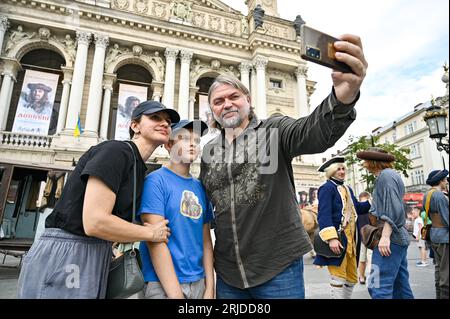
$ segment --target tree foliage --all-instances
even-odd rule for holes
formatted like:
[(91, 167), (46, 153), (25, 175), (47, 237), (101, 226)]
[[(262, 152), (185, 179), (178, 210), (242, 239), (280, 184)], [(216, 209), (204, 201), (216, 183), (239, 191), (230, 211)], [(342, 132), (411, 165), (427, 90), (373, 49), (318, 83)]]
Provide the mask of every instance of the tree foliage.
[[(346, 163), (350, 166), (363, 162), (356, 157), (356, 153), (367, 149), (370, 147), (377, 147), (385, 150), (395, 156), (396, 160), (394, 163), (394, 169), (405, 176), (406, 178), (409, 177), (408, 172), (412, 167), (411, 165), (412, 161), (407, 157), (410, 152), (409, 148), (402, 148), (394, 144), (386, 143), (379, 143), (379, 137), (373, 136), (366, 136), (356, 137), (350, 136), (348, 141), (349, 145), (346, 149), (345, 155)], [(362, 173), (362, 177), (366, 184), (366, 190), (372, 193), (376, 177), (370, 173), (360, 165), (360, 170)]]

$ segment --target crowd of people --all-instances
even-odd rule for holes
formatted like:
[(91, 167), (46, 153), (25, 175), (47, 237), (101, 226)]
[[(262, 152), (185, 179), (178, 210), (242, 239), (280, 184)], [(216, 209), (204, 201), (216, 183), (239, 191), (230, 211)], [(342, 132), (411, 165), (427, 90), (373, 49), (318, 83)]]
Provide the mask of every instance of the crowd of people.
[[(107, 141), (90, 148), (80, 159), (52, 213), (46, 220), (46, 229), (24, 257), (19, 279), (18, 298), (105, 298), (112, 242), (141, 242), (140, 250), (143, 263), (143, 273), (146, 284), (142, 293), (143, 298), (201, 298), (240, 299), (305, 298), (303, 255), (312, 250), (312, 244), (302, 224), (293, 179), (292, 160), (302, 154), (322, 153), (336, 143), (356, 117), (355, 107), (367, 68), (360, 37), (345, 34), (334, 46), (340, 52), (335, 58), (351, 66), (353, 73), (332, 72), (333, 90), (309, 116), (297, 119), (285, 116), (276, 116), (261, 120), (255, 115), (249, 91), (242, 82), (231, 76), (219, 75), (209, 89), (208, 99), (214, 119), (212, 126), (222, 132), (203, 147), (199, 179), (194, 178), (190, 172), (191, 165), (200, 155), (200, 138), (208, 128), (204, 122), (181, 120), (177, 112), (155, 101), (141, 102), (131, 113), (130, 141)], [(341, 257), (331, 260), (318, 255), (315, 264), (329, 267), (332, 298), (351, 298), (353, 286), (367, 279), (358, 272), (358, 259), (361, 251), (358, 217), (367, 215), (384, 222), (382, 235), (372, 257), (371, 276), (379, 275), (379, 286), (368, 285), (372, 298), (412, 298), (406, 262), (407, 240), (404, 209), (401, 205), (404, 187), (400, 177), (392, 168), (393, 156), (379, 149), (370, 149), (358, 154), (366, 169), (377, 177), (372, 197), (368, 200), (356, 199), (352, 189), (345, 182), (345, 167), (343, 158), (335, 158), (320, 167), (328, 179), (319, 189), (317, 199), (320, 236), (335, 253), (345, 251)], [(439, 297), (448, 296), (448, 200), (440, 195), (445, 172), (430, 174), (429, 182), (436, 190), (431, 196), (429, 214), (432, 220), (431, 245), (435, 252)], [(145, 162), (159, 145), (164, 145), (171, 155), (168, 164), (146, 176)], [(80, 270), (77, 288), (67, 286), (67, 265), (76, 265)], [(132, 221), (133, 184), (137, 189), (138, 225)], [(215, 244), (213, 248), (210, 232), (212, 226), (215, 233)], [(137, 169), (136, 180), (132, 170)], [(359, 262), (368, 263), (366, 257)]]

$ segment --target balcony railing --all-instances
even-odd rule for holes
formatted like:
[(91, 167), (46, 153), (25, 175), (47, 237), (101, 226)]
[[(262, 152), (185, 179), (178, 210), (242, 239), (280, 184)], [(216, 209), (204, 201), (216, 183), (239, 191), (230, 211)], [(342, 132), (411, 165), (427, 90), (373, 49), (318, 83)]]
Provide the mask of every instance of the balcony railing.
[(27, 134), (8, 132), (0, 132), (0, 145), (5, 146), (11, 146), (32, 148), (45, 149), (49, 149), (51, 145), (53, 136), (46, 136)]

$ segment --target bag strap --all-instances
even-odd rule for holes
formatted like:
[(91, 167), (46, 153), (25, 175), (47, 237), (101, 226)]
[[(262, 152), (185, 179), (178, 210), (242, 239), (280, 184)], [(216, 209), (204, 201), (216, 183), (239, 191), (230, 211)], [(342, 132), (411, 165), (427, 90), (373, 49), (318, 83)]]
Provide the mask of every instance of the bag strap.
[(130, 148), (132, 152), (134, 161), (133, 162), (133, 197), (132, 216), (132, 222), (134, 222), (136, 213), (136, 156), (133, 147), (127, 142), (125, 142)]
[(429, 215), (429, 211), (431, 199), (431, 197), (435, 190), (434, 188), (431, 188), (427, 195), (425, 207), (425, 216), (424, 225), (425, 227), (428, 223)]

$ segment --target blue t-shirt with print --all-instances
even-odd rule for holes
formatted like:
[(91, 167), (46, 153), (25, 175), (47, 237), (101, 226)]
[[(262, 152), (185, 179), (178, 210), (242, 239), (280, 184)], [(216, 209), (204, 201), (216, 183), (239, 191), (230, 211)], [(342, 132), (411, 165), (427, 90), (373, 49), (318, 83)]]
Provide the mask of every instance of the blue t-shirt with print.
[[(168, 244), (177, 277), (180, 283), (195, 282), (205, 277), (203, 263), (203, 224), (211, 222), (213, 217), (211, 205), (207, 198), (205, 190), (198, 179), (191, 177), (187, 178), (178, 175), (164, 166), (148, 175), (145, 180), (141, 203), (138, 215), (149, 213), (162, 216), (169, 221), (168, 225), (171, 231)], [(153, 266), (146, 242), (140, 242), (140, 250), (143, 266), (143, 274), (146, 282), (154, 282), (159, 280)]]

